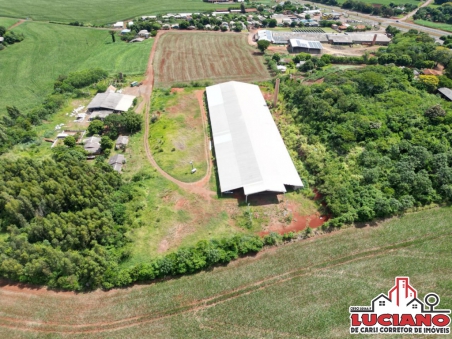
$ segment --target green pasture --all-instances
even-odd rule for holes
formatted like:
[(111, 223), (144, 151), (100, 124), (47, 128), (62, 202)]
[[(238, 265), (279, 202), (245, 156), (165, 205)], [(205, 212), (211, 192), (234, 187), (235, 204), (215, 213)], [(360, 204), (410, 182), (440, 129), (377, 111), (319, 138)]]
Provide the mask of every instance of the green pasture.
[(13, 18), (0, 17), (0, 26), (2, 26), (6, 28), (8, 28), (13, 25), (20, 20)]
[(173, 13), (204, 11), (230, 7), (231, 5), (212, 4), (198, 0), (130, 0), (126, 1), (118, 0), (111, 0), (107, 2), (99, 0), (79, 0), (75, 1), (65, 0), (22, 0), (16, 1), (4, 0), (0, 0), (0, 4), (1, 12), (4, 16), (26, 18), (28, 17), (34, 20), (43, 21), (71, 22), (76, 21), (94, 24), (106, 24), (143, 15), (161, 14), (170, 12)]
[(0, 115), (4, 113), (6, 105), (14, 105), (23, 110), (29, 109), (43, 101), (44, 97), (52, 91), (54, 82), (59, 75), (74, 71), (98, 67), (102, 68), (111, 73), (122, 72), (126, 74), (143, 74), (146, 68), (153, 39), (149, 39), (142, 43), (128, 44), (117, 39), (114, 45), (108, 31), (45, 23), (25, 22), (14, 29), (15, 32), (24, 34), (25, 40), (20, 43), (9, 46), (0, 52), (0, 81), (2, 85), (0, 89), (0, 95), (2, 102), (0, 109)]
[(437, 29), (443, 30), (448, 32), (452, 32), (452, 24), (442, 23), (433, 22), (425, 20), (415, 20), (414, 23), (424, 26)]
[[(151, 115), (158, 116), (158, 120), (151, 124), (150, 129), (150, 139), (149, 139), (151, 150), (156, 161), (163, 170), (179, 180), (186, 182), (194, 182), (199, 180), (205, 176), (207, 170), (207, 166), (204, 147), (205, 133), (200, 108), (193, 89), (185, 89), (184, 92), (169, 93), (168, 91), (158, 91), (153, 94), (151, 111)], [(192, 167), (189, 162), (193, 160), (193, 166), (198, 170), (193, 174), (191, 173)]]
[[(13, 317), (23, 321), (34, 319), (31, 325), (0, 327), (2, 337), (27, 338), (42, 338), (47, 337), (66, 338), (69, 330), (72, 338), (87, 338), (87, 331), (94, 338), (127, 338), (138, 337), (169, 338), (349, 338), (349, 306), (370, 306), (371, 299), (382, 293), (387, 294), (397, 276), (408, 276), (420, 299), (430, 292), (436, 292), (441, 298), (440, 309), (452, 309), (452, 260), (450, 252), (452, 208), (440, 208), (411, 214), (376, 225), (359, 228), (350, 228), (330, 234), (270, 249), (254, 257), (249, 257), (201, 273), (115, 291), (68, 295), (42, 292), (20, 298), (20, 302), (7, 302), (9, 294), (2, 295), (6, 300), (1, 312), (6, 319)], [(374, 338), (404, 338), (399, 335), (375, 335)], [(10, 324), (1, 317), (0, 324)], [(46, 324), (40, 326), (37, 320)], [(77, 309), (77, 317), (72, 316)]]

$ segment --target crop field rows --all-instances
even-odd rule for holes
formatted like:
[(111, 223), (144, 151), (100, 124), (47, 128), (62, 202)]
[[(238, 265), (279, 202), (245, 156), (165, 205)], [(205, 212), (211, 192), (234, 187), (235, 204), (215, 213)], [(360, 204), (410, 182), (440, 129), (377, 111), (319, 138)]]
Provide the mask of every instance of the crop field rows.
[[(70, 338), (122, 338), (145, 337), (162, 338), (327, 338), (348, 336), (349, 317), (348, 308), (353, 305), (369, 305), (372, 298), (388, 291), (397, 275), (408, 275), (421, 298), (430, 291), (441, 295), (441, 308), (452, 308), (450, 243), (451, 237), (448, 221), (452, 216), (452, 208), (444, 208), (416, 213), (386, 222), (378, 227), (354, 228), (273, 249), (206, 272), (158, 283), (104, 292), (99, 291), (83, 294), (53, 292), (38, 288), (30, 289), (3, 285), (0, 289), (2, 304), (0, 311), (0, 336), (6, 338), (42, 338), (47, 337)], [(383, 338), (399, 338), (386, 334)]]
[(164, 34), (160, 39), (159, 46), (156, 52), (154, 64), (155, 68), (156, 86), (161, 87), (167, 87), (176, 83), (205, 80), (210, 80), (217, 83), (230, 80), (245, 81), (252, 81), (267, 80), (270, 76), (263, 63), (262, 57), (251, 47), (247, 44), (246, 37), (240, 34), (218, 33), (181, 33), (172, 32)]

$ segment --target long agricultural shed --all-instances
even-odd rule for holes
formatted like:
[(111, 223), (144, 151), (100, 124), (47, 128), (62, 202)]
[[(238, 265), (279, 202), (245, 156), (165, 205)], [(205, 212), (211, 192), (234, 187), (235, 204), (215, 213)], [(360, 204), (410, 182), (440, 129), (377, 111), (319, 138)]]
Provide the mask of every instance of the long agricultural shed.
[(221, 192), (231, 191), (243, 188), (246, 196), (262, 192), (286, 192), (286, 186), (297, 188), (304, 187), (264, 99), (262, 93), (257, 85), (231, 81), (206, 88), (208, 105)]

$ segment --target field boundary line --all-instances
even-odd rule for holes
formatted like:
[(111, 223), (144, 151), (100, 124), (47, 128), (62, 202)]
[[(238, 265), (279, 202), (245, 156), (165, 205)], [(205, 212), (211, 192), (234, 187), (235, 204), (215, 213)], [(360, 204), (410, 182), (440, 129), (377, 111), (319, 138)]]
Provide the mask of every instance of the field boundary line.
[[(452, 233), (448, 233), (440, 236), (433, 236), (429, 234), (418, 239), (413, 239), (385, 246), (375, 247), (369, 250), (366, 250), (310, 266), (301, 268), (263, 279), (227, 292), (218, 294), (208, 298), (202, 299), (190, 304), (178, 306), (172, 309), (140, 315), (133, 317), (110, 322), (105, 322), (89, 324), (76, 324), (40, 323), (35, 321), (19, 320), (21, 319), (14, 320), (10, 318), (0, 317), (0, 321), (19, 324), (15, 326), (0, 323), (0, 327), (12, 328), (27, 331), (32, 331), (47, 333), (68, 333), (72, 334), (83, 333), (95, 333), (122, 330), (121, 329), (133, 327), (178, 315), (190, 312), (203, 310), (240, 297), (248, 295), (291, 280), (300, 277), (314, 274), (321, 271), (364, 259), (380, 256), (392, 251), (432, 240), (444, 238), (452, 235)], [(19, 325), (32, 324), (35, 326), (45, 326), (53, 325), (61, 329), (25, 328), (19, 327)], [(96, 327), (96, 329), (90, 329), (90, 327)], [(105, 328), (99, 329), (100, 325)], [(69, 329), (62, 329), (67, 326)]]

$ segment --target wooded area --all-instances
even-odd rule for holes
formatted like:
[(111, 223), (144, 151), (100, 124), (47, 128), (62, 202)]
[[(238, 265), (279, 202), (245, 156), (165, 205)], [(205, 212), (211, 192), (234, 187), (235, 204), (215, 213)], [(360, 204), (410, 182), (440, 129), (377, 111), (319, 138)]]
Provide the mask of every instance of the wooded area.
[(288, 144), (298, 153), (305, 167), (303, 175), (309, 184), (316, 187), (323, 196), (328, 207), (335, 218), (327, 222), (327, 226), (337, 226), (355, 221), (369, 221), (376, 217), (385, 217), (405, 211), (412, 207), (445, 202), (452, 200), (452, 133), (450, 126), (452, 119), (451, 104), (429, 93), (401, 68), (388, 66), (369, 66), (363, 69), (346, 71), (327, 76), (323, 83), (310, 86), (300, 86), (297, 81), (287, 80), (281, 84), (281, 91), (285, 99), (285, 104), (297, 128), (291, 130), (293, 142)]
[(7, 234), (6, 241), (0, 241), (0, 276), (19, 281), (77, 290), (100, 286), (107, 272), (113, 269), (125, 254), (124, 247), (126, 243), (122, 204), (132, 198), (126, 186), (121, 186), (121, 178), (108, 165), (100, 162), (93, 167), (85, 161), (85, 155), (75, 149), (58, 147), (54, 155), (55, 160), (36, 160), (21, 158), (15, 161), (1, 159), (0, 164), (0, 220), (1, 232)]

